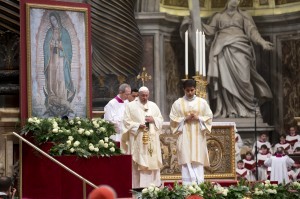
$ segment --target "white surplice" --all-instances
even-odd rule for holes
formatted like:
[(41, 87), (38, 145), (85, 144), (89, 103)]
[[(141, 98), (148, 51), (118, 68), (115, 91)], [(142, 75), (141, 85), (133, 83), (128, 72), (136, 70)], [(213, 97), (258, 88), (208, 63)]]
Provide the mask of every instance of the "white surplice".
[[(208, 153), (206, 139), (206, 133), (211, 133), (212, 119), (213, 115), (211, 110), (208, 104), (204, 99), (194, 96), (194, 99), (187, 99), (184, 95), (184, 97), (178, 99), (173, 103), (170, 114), (170, 126), (173, 133), (180, 133), (177, 142), (177, 149), (178, 161), (179, 165), (182, 165), (182, 176), (183, 184), (189, 184), (195, 181), (199, 183), (203, 182), (204, 178), (204, 171), (203, 166), (210, 166)], [(187, 122), (185, 121), (185, 117), (192, 113), (198, 116), (199, 121)]]
[(123, 127), (123, 119), (124, 115), (125, 107), (128, 102), (128, 100), (123, 101), (119, 96), (116, 96), (116, 97), (109, 101), (107, 105), (104, 108), (104, 119), (114, 124), (117, 135), (110, 137), (119, 143), (120, 140)]
[(290, 156), (285, 155), (285, 156), (278, 157), (276, 156), (272, 156), (266, 160), (265, 160), (264, 164), (267, 166), (271, 167), (271, 171), (270, 178), (271, 181), (276, 181), (279, 183), (277, 184), (284, 183), (289, 183), (288, 168), (289, 167), (290, 167), (294, 164), (294, 160), (289, 157)]
[[(266, 145), (269, 150), (270, 153), (274, 153), (272, 152), (272, 148), (271, 145), (269, 141), (263, 141), (265, 142), (258, 140), (257, 143), (257, 149), (259, 154), (260, 150), (260, 149), (262, 145)], [(254, 143), (252, 151), (252, 154), (256, 155), (255, 154), (255, 145), (256, 147), (255, 143)]]
[[(133, 188), (148, 187), (152, 183), (158, 186), (161, 184), (160, 177), (160, 169), (162, 166), (162, 159), (160, 143), (159, 135), (160, 135), (163, 122), (163, 118), (159, 109), (157, 105), (153, 102), (149, 101), (144, 105), (137, 99), (127, 104), (124, 115), (124, 133), (122, 134), (121, 145), (122, 150), (127, 154), (131, 154), (133, 161), (133, 169), (132, 184)], [(143, 141), (143, 130), (138, 127), (142, 124), (145, 124), (145, 116), (152, 116), (155, 122), (149, 124), (149, 143), (144, 145)]]

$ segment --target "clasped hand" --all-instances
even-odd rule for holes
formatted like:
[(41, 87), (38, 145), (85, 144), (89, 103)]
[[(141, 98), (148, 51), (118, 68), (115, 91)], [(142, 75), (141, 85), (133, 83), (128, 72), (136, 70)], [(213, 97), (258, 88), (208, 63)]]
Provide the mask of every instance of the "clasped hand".
[(189, 115), (185, 117), (185, 120), (186, 122), (199, 121), (199, 119), (197, 115), (193, 113), (189, 114)]

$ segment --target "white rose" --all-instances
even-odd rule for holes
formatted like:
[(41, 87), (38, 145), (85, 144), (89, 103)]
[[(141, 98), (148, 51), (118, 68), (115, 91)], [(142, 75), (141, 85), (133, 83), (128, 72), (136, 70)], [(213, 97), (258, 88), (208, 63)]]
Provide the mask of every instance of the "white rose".
[(74, 124), (74, 120), (70, 120), (69, 122), (72, 126)]
[(95, 152), (99, 152), (99, 148), (97, 147), (95, 147), (94, 150)]
[(89, 150), (92, 151), (94, 150), (94, 146), (93, 145), (89, 145)]
[(100, 141), (99, 139), (99, 144), (103, 146), (104, 145), (104, 141), (101, 139)]
[(96, 128), (99, 128), (100, 126), (101, 125), (97, 124), (93, 126)]
[(91, 134), (94, 132), (91, 128), (90, 130), (89, 130)]
[(68, 146), (70, 146), (72, 141), (71, 140), (67, 140), (66, 142)]
[(155, 191), (158, 192), (160, 189), (157, 187), (155, 187)]
[(72, 153), (76, 150), (73, 148), (71, 148), (70, 151)]
[(80, 117), (75, 117), (76, 120), (80, 120)]
[(114, 152), (115, 150), (114, 146), (113, 148), (112, 146), (110, 149), (111, 152)]
[(77, 125), (78, 123), (80, 126), (81, 122), (82, 121), (77, 121)]
[(148, 188), (144, 188), (142, 191), (143, 195), (144, 194), (148, 192)]
[(53, 128), (57, 128), (58, 126), (57, 122), (53, 122)]
[(39, 124), (40, 124), (40, 120), (37, 120), (36, 123)]
[(68, 136), (68, 140), (73, 141), (74, 140), (73, 136)]
[(84, 130), (83, 128), (79, 128), (78, 133), (81, 134), (85, 131)]
[(54, 133), (58, 133), (58, 129), (56, 128), (55, 128), (51, 131)]
[(108, 142), (110, 140), (108, 139), (110, 138), (106, 137), (104, 138), (105, 142)]
[(265, 183), (266, 184), (270, 184), (270, 180), (266, 180)]
[(152, 192), (154, 189), (153, 185), (152, 187), (151, 185), (148, 189), (149, 192)]
[(109, 142), (109, 146), (114, 146), (114, 143), (113, 142)]
[(31, 118), (29, 118), (28, 121), (29, 123), (33, 123), (35, 121)]
[(80, 144), (80, 142), (79, 141), (75, 141), (73, 145), (75, 147), (79, 146)]
[(101, 132), (105, 132), (106, 130), (106, 128), (104, 127), (100, 127), (99, 131)]
[(88, 131), (85, 131), (85, 135), (89, 136), (91, 134), (90, 131), (86, 130)]
[(108, 148), (108, 144), (106, 143), (105, 142), (103, 146), (105, 147), (103, 148)]

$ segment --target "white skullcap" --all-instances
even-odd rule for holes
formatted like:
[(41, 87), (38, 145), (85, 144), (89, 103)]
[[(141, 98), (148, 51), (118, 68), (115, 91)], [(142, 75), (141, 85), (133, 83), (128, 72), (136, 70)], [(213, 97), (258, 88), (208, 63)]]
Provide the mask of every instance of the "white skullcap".
[(139, 92), (149, 92), (149, 89), (147, 87), (143, 86), (139, 89)]

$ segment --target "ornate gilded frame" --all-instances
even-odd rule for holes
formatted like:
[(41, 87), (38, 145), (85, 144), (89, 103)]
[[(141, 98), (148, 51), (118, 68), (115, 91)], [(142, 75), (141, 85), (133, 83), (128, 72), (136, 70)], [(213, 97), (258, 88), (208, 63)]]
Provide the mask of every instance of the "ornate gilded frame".
[[(212, 133), (207, 136), (207, 142), (210, 159), (211, 167), (205, 169), (205, 179), (236, 179), (235, 164), (235, 137), (234, 126), (226, 124), (222, 125), (222, 123), (213, 124)], [(161, 170), (161, 178), (166, 181), (171, 180), (181, 180), (181, 174), (180, 169), (177, 163), (176, 145), (177, 135), (172, 134), (168, 123), (165, 123), (163, 127), (163, 134), (160, 135), (161, 144), (163, 161), (163, 167)]]
[[(68, 116), (91, 117), (91, 44), (90, 6), (86, 4), (71, 3), (52, 1), (44, 1), (41, 3), (37, 0), (24, 0), (20, 3), (21, 7), (21, 62), (21, 117), (23, 120), (29, 117), (39, 117), (62, 116), (64, 112), (68, 113)], [(72, 93), (64, 98), (59, 98), (55, 96), (52, 104), (50, 104), (50, 95), (46, 89), (46, 63), (46, 58), (51, 52), (46, 52), (44, 46), (46, 42), (47, 32), (51, 28), (50, 13), (55, 13), (58, 18), (61, 25), (59, 30), (65, 29), (64, 34), (69, 36), (70, 40), (68, 47), (71, 59), (66, 60), (66, 54), (64, 54), (64, 61), (62, 65), (63, 76), (65, 80), (69, 78), (73, 88), (72, 92), (66, 87), (67, 94)], [(48, 114), (49, 107), (57, 110)], [(60, 31), (61, 40), (63, 40), (63, 33)], [(58, 111), (63, 108), (68, 109), (67, 111)], [(57, 107), (55, 107), (54, 102), (59, 102)], [(47, 79), (55, 80), (56, 76)], [(67, 62), (69, 67), (64, 67)], [(49, 102), (47, 107), (45, 104)]]

